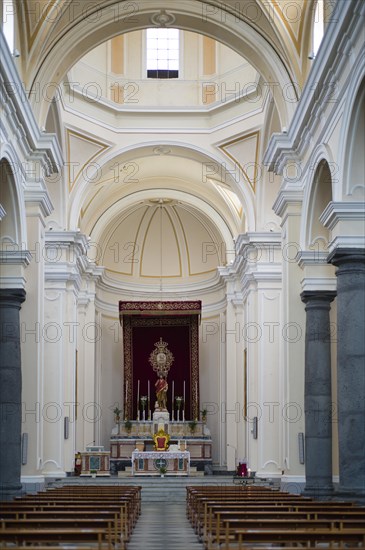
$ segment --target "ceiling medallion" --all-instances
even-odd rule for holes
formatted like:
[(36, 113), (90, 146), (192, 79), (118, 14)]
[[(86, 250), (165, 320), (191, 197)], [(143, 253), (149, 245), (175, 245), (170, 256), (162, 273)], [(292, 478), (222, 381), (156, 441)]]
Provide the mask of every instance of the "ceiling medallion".
[(156, 26), (164, 28), (164, 27), (173, 25), (176, 21), (176, 17), (172, 14), (171, 13), (167, 13), (163, 8), (160, 12), (154, 15), (150, 18), (151, 23)]

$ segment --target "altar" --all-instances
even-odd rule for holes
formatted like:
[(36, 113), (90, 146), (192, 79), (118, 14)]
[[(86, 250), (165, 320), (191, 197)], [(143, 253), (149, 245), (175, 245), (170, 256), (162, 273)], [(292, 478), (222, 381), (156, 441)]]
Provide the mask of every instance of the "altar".
[(132, 475), (137, 476), (159, 476), (162, 474), (169, 476), (187, 476), (190, 472), (190, 451), (165, 451), (161, 452), (151, 451), (132, 451)]

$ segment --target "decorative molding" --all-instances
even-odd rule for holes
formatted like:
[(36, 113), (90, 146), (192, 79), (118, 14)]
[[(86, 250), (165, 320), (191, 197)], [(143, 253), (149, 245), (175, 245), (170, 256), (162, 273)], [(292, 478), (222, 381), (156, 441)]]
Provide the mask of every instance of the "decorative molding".
[(50, 196), (47, 190), (37, 188), (33, 190), (29, 186), (24, 192), (24, 197), (26, 206), (35, 205), (39, 206), (41, 212), (44, 217), (47, 217), (53, 212), (54, 208), (50, 198)]
[(168, 12), (167, 13), (165, 9), (161, 9), (160, 12), (150, 17), (150, 20), (152, 24), (153, 25), (160, 28), (170, 27), (175, 23), (176, 19), (176, 18), (172, 13)]
[(365, 221), (365, 204), (361, 202), (337, 202), (331, 201), (327, 206), (320, 216), (319, 220), (323, 225), (331, 230), (334, 229), (338, 222), (343, 221)]
[[(19, 265), (23, 267), (27, 267), (30, 263), (32, 258), (32, 253), (28, 250), (7, 250), (9, 251), (0, 250), (0, 264), (13, 265)], [(14, 245), (17, 246), (19, 245)]]
[[(221, 150), (233, 161), (234, 165), (237, 165), (244, 176), (245, 180), (249, 183), (254, 194), (256, 190), (256, 184), (258, 171), (257, 167), (259, 166), (259, 157), (260, 135), (260, 131), (254, 131), (224, 143), (218, 145), (219, 149)], [(255, 156), (254, 167), (254, 171), (253, 178), (251, 179), (242, 165), (234, 155), (228, 150), (229, 146), (234, 145), (238, 143), (242, 143), (249, 139), (255, 137), (256, 139)]]
[(299, 266), (303, 269), (308, 266), (316, 266), (327, 265), (328, 251), (318, 251), (314, 250), (310, 251), (299, 251), (296, 256), (296, 260)]
[(337, 291), (337, 281), (336, 277), (306, 277), (301, 280), (302, 292), (324, 291), (322, 292), (329, 291)]
[(9, 123), (12, 131), (18, 138), (17, 144), (21, 147), (24, 157), (31, 162), (33, 160), (41, 163), (42, 172), (47, 176), (54, 172), (58, 172), (63, 165), (63, 159), (61, 149), (55, 134), (43, 134), (38, 126), (22, 82), (13, 60), (3, 33), (0, 28), (0, 49), (1, 53), (0, 76), (0, 93), (4, 110), (3, 119)]
[(272, 207), (276, 215), (280, 217), (284, 220), (289, 206), (297, 208), (299, 210), (295, 213), (290, 214), (293, 215), (301, 216), (301, 207), (303, 202), (304, 194), (303, 190), (301, 188), (295, 189), (284, 189), (282, 188), (279, 192), (275, 201)]
[(332, 256), (336, 250), (340, 251), (342, 249), (346, 250), (351, 249), (358, 249), (365, 250), (365, 235), (360, 236), (356, 236), (350, 235), (352, 236), (339, 236), (334, 238), (330, 243), (328, 249), (328, 256)]
[[(302, 157), (304, 149), (309, 146), (311, 139), (311, 133), (321, 117), (323, 106), (331, 102), (331, 95), (334, 89), (334, 85), (341, 80), (344, 67), (348, 66), (348, 52), (350, 45), (363, 30), (363, 20), (361, 16), (364, 8), (363, 0), (347, 0), (349, 1), (336, 3), (336, 24), (331, 23), (331, 27), (325, 34), (315, 61), (310, 72), (287, 134), (273, 134), (264, 156), (264, 164), (271, 170), (281, 175), (289, 159)], [(326, 120), (326, 125), (330, 121)]]
[(0, 288), (3, 289), (21, 289), (26, 290), (26, 280), (24, 277), (20, 276), (0, 276)]

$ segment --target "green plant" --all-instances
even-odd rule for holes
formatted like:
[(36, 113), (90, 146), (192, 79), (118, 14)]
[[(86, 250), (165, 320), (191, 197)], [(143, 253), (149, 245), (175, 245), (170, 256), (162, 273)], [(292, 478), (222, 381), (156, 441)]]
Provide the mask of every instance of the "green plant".
[(128, 432), (130, 432), (132, 428), (132, 422), (130, 420), (126, 419), (124, 423), (125, 430)]
[(97, 470), (93, 469), (94, 470), (90, 470), (90, 474), (92, 475), (97, 474)]
[(202, 418), (203, 421), (205, 421), (207, 417), (207, 409), (205, 408), (201, 411), (200, 411)]
[(189, 425), (190, 431), (193, 433), (195, 430), (197, 425), (197, 421), (195, 420), (191, 420), (193, 421), (190, 421), (188, 425)]
[(114, 414), (117, 422), (119, 422), (120, 418), (120, 413), (121, 415), (122, 410), (117, 407), (115, 407), (113, 411)]
[(163, 475), (167, 472), (167, 468), (165, 466), (161, 466), (159, 469), (160, 474)]

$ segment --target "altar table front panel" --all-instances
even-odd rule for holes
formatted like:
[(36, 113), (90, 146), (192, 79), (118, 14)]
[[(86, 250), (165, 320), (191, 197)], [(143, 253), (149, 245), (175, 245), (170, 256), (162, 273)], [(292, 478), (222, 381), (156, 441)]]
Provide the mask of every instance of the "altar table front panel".
[(152, 476), (150, 475), (160, 476), (160, 466), (166, 466), (167, 470), (165, 475), (186, 476), (190, 474), (190, 452), (186, 451), (182, 452), (182, 451), (171, 452), (167, 451), (162, 452), (134, 451), (132, 454), (132, 475), (138, 476), (145, 475)]

